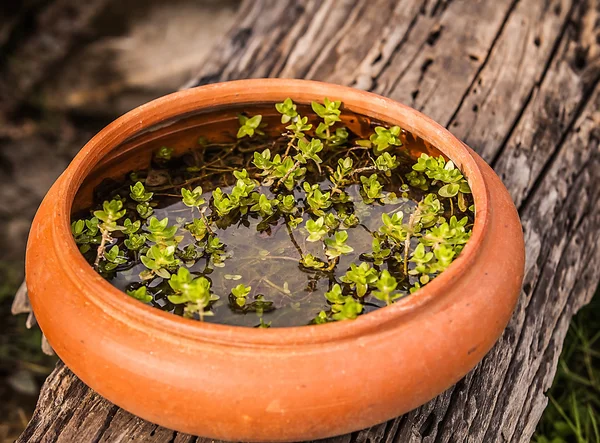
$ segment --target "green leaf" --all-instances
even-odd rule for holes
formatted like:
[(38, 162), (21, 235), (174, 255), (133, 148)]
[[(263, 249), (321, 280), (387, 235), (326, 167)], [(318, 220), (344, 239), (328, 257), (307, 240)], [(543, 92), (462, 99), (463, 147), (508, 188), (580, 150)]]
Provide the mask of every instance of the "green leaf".
[(152, 199), (153, 193), (151, 192), (146, 192), (144, 185), (139, 181), (134, 185), (130, 186), (130, 197), (135, 201), (139, 203), (147, 202)]
[(458, 194), (460, 187), (458, 183), (450, 183), (443, 186), (438, 190), (438, 194), (442, 197), (449, 198), (456, 196)]
[(205, 199), (202, 198), (202, 187), (198, 186), (191, 191), (185, 188), (181, 188), (182, 200), (185, 205), (189, 207), (199, 207), (205, 203)]
[(126, 291), (127, 295), (128, 295), (136, 299), (145, 303), (149, 303), (153, 300), (153, 296), (152, 295), (147, 293), (147, 288), (146, 286), (142, 286), (134, 290), (128, 290)]

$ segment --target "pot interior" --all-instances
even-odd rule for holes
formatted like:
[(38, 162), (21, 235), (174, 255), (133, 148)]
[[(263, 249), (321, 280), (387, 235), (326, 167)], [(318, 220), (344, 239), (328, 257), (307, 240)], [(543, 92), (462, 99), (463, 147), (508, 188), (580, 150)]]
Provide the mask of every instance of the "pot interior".
[[(130, 174), (152, 167), (155, 155), (164, 146), (172, 150), (172, 157), (192, 155), (202, 149), (207, 139), (214, 148), (214, 144), (231, 144), (236, 142), (240, 114), (253, 115), (262, 114), (263, 129), (268, 137), (275, 138), (286, 132), (285, 125), (281, 123), (281, 116), (275, 109), (274, 103), (261, 103), (249, 105), (227, 106), (190, 113), (166, 120), (141, 130), (113, 147), (108, 146), (101, 157), (86, 176), (76, 194), (72, 207), (73, 219), (88, 208), (106, 199), (98, 197), (103, 189), (122, 182)], [(305, 280), (301, 277), (290, 279), (290, 287), (294, 293), (303, 292), (309, 294), (301, 300), (308, 304), (308, 317), (295, 314), (285, 300), (281, 302), (289, 312), (282, 314), (291, 319), (284, 326), (305, 326), (318, 313), (329, 306), (323, 295), (332, 283), (326, 279)], [(225, 244), (243, 252), (235, 254), (243, 260), (251, 260), (262, 252), (270, 253), (276, 250), (272, 245), (281, 240), (289, 242), (284, 228), (279, 233), (269, 234), (264, 246), (255, 232), (237, 232), (234, 236), (223, 232), (218, 234)], [(257, 263), (243, 277), (245, 281), (264, 272), (263, 280), (274, 288), (283, 288), (282, 294), (288, 289), (286, 277), (298, 272), (298, 259), (293, 260), (288, 256), (290, 263), (282, 261), (269, 267), (268, 259)], [(341, 124), (358, 139), (368, 139), (376, 126), (393, 126), (384, 122), (342, 108)], [(442, 155), (441, 151), (421, 138), (404, 130), (401, 136), (403, 144), (399, 150), (416, 160), (423, 152), (436, 157)], [(357, 240), (365, 250), (370, 247), (372, 239), (371, 232), (378, 230), (385, 205), (371, 209), (372, 224), (354, 234), (362, 237)], [(212, 275), (217, 280), (242, 278), (243, 271), (229, 268), (225, 271), (215, 268)], [(254, 326), (255, 321), (248, 317), (233, 315), (228, 317), (228, 324), (243, 326)], [(319, 119), (308, 105), (298, 105), (298, 112), (308, 117), (314, 128), (318, 126)], [(127, 278), (111, 277), (111, 284), (123, 291), (134, 289)], [(355, 257), (343, 256), (340, 262), (340, 268), (345, 269), (359, 258), (358, 252)], [(170, 217), (169, 223), (173, 223), (173, 214), (159, 206), (154, 213), (158, 218)], [(213, 190), (216, 186), (208, 175), (205, 181), (198, 181), (205, 192)], [(364, 314), (383, 307), (384, 303), (365, 305)], [(211, 153), (209, 164), (221, 155), (218, 150)], [(137, 274), (145, 268), (141, 263), (130, 271)], [(220, 293), (228, 293), (232, 288), (223, 286)], [(313, 245), (304, 243), (301, 250), (311, 252), (307, 247)], [(162, 308), (174, 312), (167, 302)], [(180, 211), (187, 210), (179, 201)], [(214, 176), (220, 173), (209, 173), (207, 168), (207, 174)], [(312, 293), (319, 293), (321, 297), (314, 297)], [(190, 271), (201, 271), (192, 267)], [(227, 150), (226, 146), (217, 149)], [(239, 169), (240, 165), (231, 165)]]
[[(73, 214), (92, 205), (94, 189), (105, 179), (121, 180), (131, 171), (143, 169), (150, 167), (153, 154), (163, 146), (173, 149), (173, 155), (178, 156), (197, 148), (199, 138), (204, 137), (212, 142), (219, 143), (235, 142), (239, 124), (238, 115), (244, 112), (251, 115), (261, 114), (266, 125), (265, 132), (270, 136), (276, 136), (286, 131), (284, 126), (280, 121), (280, 114), (276, 112), (273, 102), (260, 104), (237, 106), (224, 106), (179, 116), (143, 129), (123, 142), (111, 148), (107, 155), (101, 158), (85, 178), (77, 192), (72, 207)], [(342, 108), (341, 120), (346, 127), (360, 137), (368, 137), (374, 126), (388, 124), (364, 115), (360, 115)], [(410, 155), (416, 158), (423, 152), (433, 156), (443, 155), (443, 152), (421, 138), (408, 132), (403, 140), (404, 147)], [(308, 105), (299, 105), (299, 113), (312, 116), (312, 124), (319, 123)]]

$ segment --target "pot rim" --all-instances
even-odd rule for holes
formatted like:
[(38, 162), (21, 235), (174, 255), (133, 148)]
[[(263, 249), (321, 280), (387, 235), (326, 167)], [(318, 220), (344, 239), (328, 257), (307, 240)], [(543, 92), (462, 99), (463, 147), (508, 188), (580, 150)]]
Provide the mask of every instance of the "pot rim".
[[(74, 270), (67, 275), (80, 289), (86, 300), (102, 309), (105, 313), (126, 324), (149, 330), (156, 329), (179, 338), (247, 347), (258, 346), (308, 345), (352, 338), (385, 330), (398, 325), (401, 320), (407, 321), (427, 306), (444, 298), (446, 288), (468, 271), (478, 256), (490, 223), (489, 191), (480, 169), (468, 148), (445, 128), (419, 112), (405, 105), (372, 93), (348, 87), (314, 81), (293, 79), (248, 79), (213, 84), (176, 92), (151, 101), (128, 112), (101, 130), (82, 148), (54, 186), (58, 197), (56, 210), (57, 222), (52, 225), (53, 245), (60, 254), (55, 254), (62, 268)], [(414, 293), (388, 306), (360, 316), (354, 320), (315, 325), (263, 329), (202, 322), (172, 314), (139, 302), (113, 286), (93, 270), (79, 251), (72, 237), (70, 227), (72, 203), (84, 179), (108, 153), (135, 134), (162, 122), (190, 112), (205, 111), (225, 105), (239, 105), (282, 101), (288, 96), (298, 103), (307, 103), (311, 100), (321, 100), (325, 97), (342, 100), (345, 108), (389, 123), (396, 124), (429, 142), (454, 161), (464, 174), (470, 184), (477, 210), (471, 237), (460, 254), (445, 271)]]

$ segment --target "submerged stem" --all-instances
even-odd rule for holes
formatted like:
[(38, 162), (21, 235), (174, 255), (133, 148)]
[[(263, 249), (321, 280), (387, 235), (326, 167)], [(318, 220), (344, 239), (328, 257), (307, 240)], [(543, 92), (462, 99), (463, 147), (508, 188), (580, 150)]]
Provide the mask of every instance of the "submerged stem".
[(301, 258), (305, 256), (302, 250), (296, 240), (294, 236), (291, 228), (288, 223), (285, 223), (287, 231), (291, 241), (299, 254)]
[(267, 278), (265, 277), (264, 276), (261, 280), (270, 286), (274, 289), (280, 292), (284, 295), (288, 297), (292, 296), (291, 295), (289, 290), (286, 291), (285, 289), (279, 286)]

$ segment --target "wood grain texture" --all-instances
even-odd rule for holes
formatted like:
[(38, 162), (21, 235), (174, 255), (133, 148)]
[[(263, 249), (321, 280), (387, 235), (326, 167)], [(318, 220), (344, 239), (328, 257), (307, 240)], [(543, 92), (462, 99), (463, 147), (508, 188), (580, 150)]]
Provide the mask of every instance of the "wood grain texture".
[[(519, 209), (524, 228), (527, 253), (526, 274), (523, 292), (510, 324), (494, 348), (476, 368), (452, 388), (421, 407), (397, 419), (360, 432), (327, 440), (331, 442), (529, 442), (547, 402), (544, 392), (550, 387), (569, 322), (578, 309), (590, 300), (600, 280), (600, 248), (596, 238), (600, 225), (600, 70), (599, 30), (594, 24), (600, 15), (599, 0), (403, 1), (379, 0), (309, 1), (262, 0), (243, 2), (236, 25), (188, 86), (238, 78), (276, 76), (313, 78), (369, 89), (416, 107), (451, 129), (493, 165), (511, 193)], [(206, 442), (211, 441), (170, 431), (137, 418), (101, 399), (60, 363), (43, 388), (36, 413), (19, 442), (97, 441)]]

